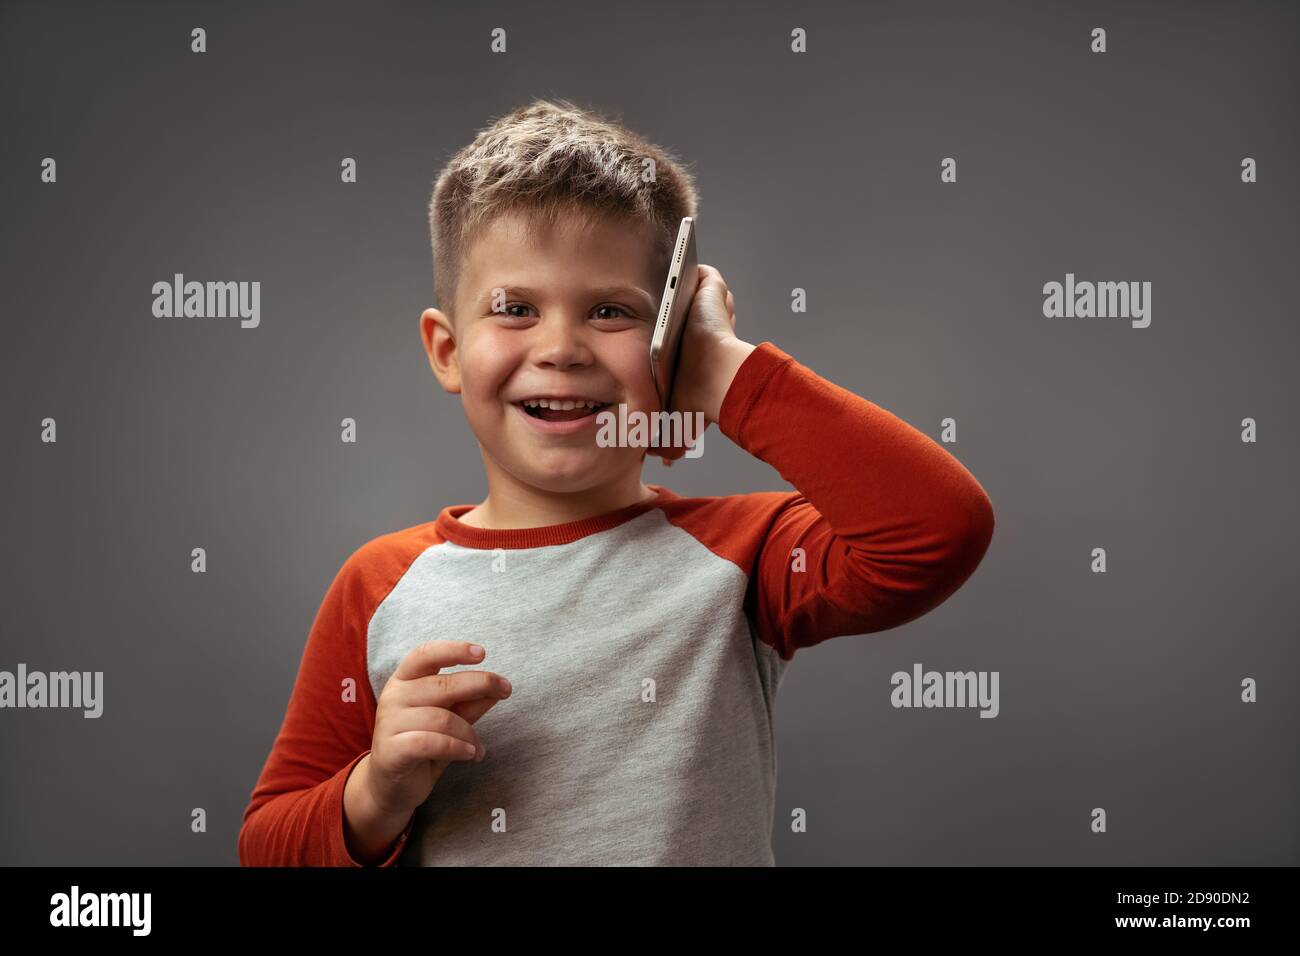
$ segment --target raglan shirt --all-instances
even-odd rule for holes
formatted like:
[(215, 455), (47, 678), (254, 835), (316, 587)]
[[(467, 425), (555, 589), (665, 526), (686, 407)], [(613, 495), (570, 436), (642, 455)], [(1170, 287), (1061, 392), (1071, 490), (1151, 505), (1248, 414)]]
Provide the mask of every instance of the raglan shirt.
[(434, 520), (372, 539), (348, 557), (329, 588), (310, 631), (284, 720), (245, 812), (237, 846), (243, 865), (359, 866), (344, 841), (343, 792), (350, 772), (371, 749), (377, 698), (405, 655), (432, 639), (469, 640), (488, 649), (480, 668), (506, 676), (514, 688), (473, 725), (488, 750), (482, 762), (452, 761), (380, 865), (771, 865), (776, 769), (773, 701), (794, 653), (838, 635), (864, 635), (903, 625), (944, 602), (971, 575), (988, 548), (993, 528), (992, 504), (976, 479), (940, 445), (886, 410), (824, 379), (767, 341), (740, 365), (721, 407), (718, 427), (730, 440), (776, 469), (796, 490), (688, 498), (653, 484), (654, 498), (589, 519), (531, 529), (482, 529), (458, 520), (472, 505), (448, 506)]

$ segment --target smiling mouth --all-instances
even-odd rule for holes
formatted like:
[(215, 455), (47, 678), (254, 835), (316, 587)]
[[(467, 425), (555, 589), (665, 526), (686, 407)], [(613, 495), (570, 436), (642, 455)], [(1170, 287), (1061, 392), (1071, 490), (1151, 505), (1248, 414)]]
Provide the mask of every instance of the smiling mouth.
[(529, 416), (544, 421), (559, 422), (580, 420), (593, 415), (608, 407), (609, 403), (597, 403), (587, 400), (580, 401), (572, 400), (559, 401), (555, 400), (537, 399), (539, 400), (526, 400), (515, 403)]

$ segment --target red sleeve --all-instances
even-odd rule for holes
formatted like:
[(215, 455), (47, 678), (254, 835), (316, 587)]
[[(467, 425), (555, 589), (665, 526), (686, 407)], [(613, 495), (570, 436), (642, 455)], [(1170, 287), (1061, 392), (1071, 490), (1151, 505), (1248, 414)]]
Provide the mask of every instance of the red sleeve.
[[(350, 556), (331, 584), (311, 628), (283, 722), (244, 815), (238, 839), (239, 862), (246, 866), (361, 866), (347, 851), (343, 826), (343, 792), (350, 772), (371, 748), (376, 704), (367, 669), (366, 638), (370, 616), (410, 561), (401, 561), (400, 550), (377, 545), (378, 539)], [(388, 856), (379, 866), (393, 866), (406, 845), (414, 820), (414, 816)], [(344, 680), (350, 678), (355, 682), (355, 693), (345, 695)]]
[[(837, 635), (870, 633), (896, 627), (927, 613), (952, 595), (976, 569), (990, 544), (994, 523), (992, 504), (978, 481), (938, 443), (888, 411), (824, 379), (769, 342), (763, 342), (742, 363), (721, 406), (719, 427), (732, 441), (775, 468), (798, 492), (780, 497), (776, 511), (763, 516), (768, 528), (753, 566), (747, 603), (760, 637), (788, 660), (798, 650)], [(796, 570), (795, 548), (803, 549), (804, 571)]]

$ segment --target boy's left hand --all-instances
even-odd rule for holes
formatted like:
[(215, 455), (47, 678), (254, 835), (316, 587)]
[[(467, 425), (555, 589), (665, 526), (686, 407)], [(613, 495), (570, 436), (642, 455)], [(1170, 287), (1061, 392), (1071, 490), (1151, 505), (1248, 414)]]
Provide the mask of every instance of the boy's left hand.
[[(672, 388), (670, 411), (679, 411), (686, 415), (699, 411), (705, 415), (706, 428), (719, 419), (721, 406), (737, 370), (755, 347), (738, 339), (734, 331), (736, 320), (734, 298), (720, 272), (712, 266), (699, 264), (699, 281), (682, 335), (680, 358)], [(651, 452), (660, 456), (666, 465), (685, 455), (686, 448), (651, 448)]]

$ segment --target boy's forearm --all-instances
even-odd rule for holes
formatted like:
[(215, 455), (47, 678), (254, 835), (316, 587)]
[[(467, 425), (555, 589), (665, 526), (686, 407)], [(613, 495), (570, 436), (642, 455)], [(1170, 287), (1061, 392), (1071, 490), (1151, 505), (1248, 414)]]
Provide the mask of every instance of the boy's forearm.
[(902, 531), (924, 536), (939, 529), (962, 533), (972, 529), (978, 539), (991, 524), (990, 500), (976, 479), (949, 451), (927, 435), (885, 409), (818, 375), (769, 342), (763, 360), (751, 363), (744, 388), (725, 397), (719, 419), (719, 428), (740, 446), (772, 466), (819, 510), (836, 532), (876, 554), (905, 562), (915, 557), (923, 542), (903, 540)]
[[(928, 436), (885, 409), (819, 376), (769, 342), (751, 352), (725, 398), (718, 425), (724, 434), (749, 453), (773, 466), (797, 491), (767, 530), (756, 575), (755, 613), (762, 638), (789, 659), (795, 650), (838, 635), (871, 633), (904, 624), (942, 603), (973, 573), (989, 545), (994, 524), (991, 502), (981, 485), (952, 454)], [(815, 574), (800, 574), (791, 562), (797, 548)]]
[(343, 800), (344, 833), (348, 851), (359, 864), (372, 865), (385, 860), (393, 851), (394, 843), (406, 828), (411, 816), (410, 812), (395, 815), (387, 812), (375, 804), (369, 785), (369, 753), (354, 768), (345, 785)]

